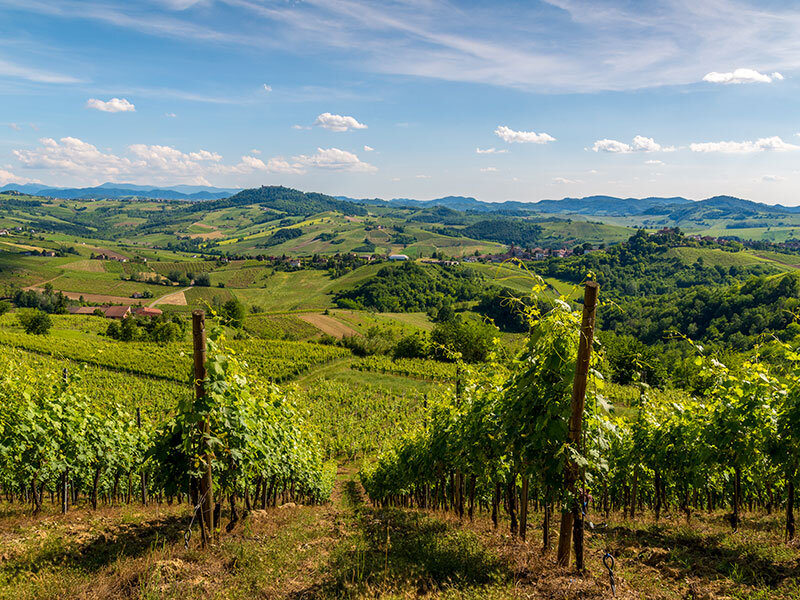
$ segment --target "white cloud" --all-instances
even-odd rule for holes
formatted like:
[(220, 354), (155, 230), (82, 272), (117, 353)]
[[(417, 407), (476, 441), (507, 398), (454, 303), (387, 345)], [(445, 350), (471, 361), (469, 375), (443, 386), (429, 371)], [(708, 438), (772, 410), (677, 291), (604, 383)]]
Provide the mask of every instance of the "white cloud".
[(268, 93), (272, 91), (272, 87), (269, 85), (265, 83), (264, 85), (263, 83), (263, 89)]
[(766, 151), (787, 151), (800, 149), (800, 146), (784, 142), (779, 136), (774, 136), (767, 138), (762, 138), (752, 141), (735, 142), (731, 141), (693, 143), (689, 145), (691, 152), (706, 153), (718, 153), (741, 154), (752, 153)]
[(266, 170), (274, 173), (287, 174), (303, 174), (305, 171), (302, 165), (295, 163), (290, 163), (286, 160), (281, 158), (270, 158), (266, 164)]
[(531, 131), (515, 131), (506, 126), (498, 126), (493, 133), (508, 143), (529, 143), (544, 144), (549, 142), (556, 141), (555, 138), (546, 133), (538, 133)]
[(556, 177), (551, 180), (555, 184), (560, 184), (558, 185), (567, 184), (579, 183), (581, 182), (577, 180), (573, 180), (562, 177)]
[(599, 171), (595, 169), (592, 169), (587, 172), (590, 174), (599, 174)]
[(298, 124), (294, 124), (293, 126), (292, 124), (292, 129), (299, 130), (308, 130), (312, 128), (309, 126), (303, 126)]
[(266, 170), (267, 166), (262, 160), (256, 157), (246, 155), (241, 157), (241, 160), (238, 166), (244, 169), (257, 170)]
[(659, 160), (648, 160), (644, 161), (644, 164), (649, 165), (662, 165), (666, 164), (663, 161)]
[(172, 112), (169, 112), (164, 114), (164, 116), (168, 118), (176, 118), (177, 116), (176, 114)]
[(710, 72), (703, 77), (703, 81), (713, 83), (730, 84), (753, 83), (770, 83), (774, 80), (783, 80), (784, 78), (780, 73), (775, 72), (771, 75), (763, 74), (755, 70), (746, 68), (739, 68), (731, 72)]
[(497, 170), (497, 168), (493, 167), (487, 167), (479, 169), (482, 172), (496, 172)]
[(310, 156), (302, 155), (294, 157), (294, 160), (301, 165), (325, 169), (355, 172), (373, 172), (378, 169), (370, 164), (361, 161), (356, 154), (336, 148), (317, 148), (317, 152)]
[(616, 140), (608, 139), (602, 139), (594, 142), (592, 149), (595, 152), (628, 153), (632, 151), (632, 147), (628, 144)]
[(495, 154), (506, 153), (509, 151), (506, 149), (501, 149), (499, 150), (493, 147), (485, 149), (478, 148), (475, 149), (477, 154)]
[(366, 129), (367, 125), (359, 122), (353, 117), (349, 116), (337, 115), (327, 112), (319, 115), (315, 120), (314, 125), (319, 127), (338, 132), (343, 132), (352, 129)]
[(676, 149), (672, 146), (665, 147), (658, 143), (652, 138), (636, 135), (631, 144), (611, 139), (603, 139), (595, 141), (592, 147), (593, 152), (625, 153), (640, 152), (670, 152)]
[(114, 97), (107, 101), (102, 101), (98, 99), (92, 98), (87, 101), (86, 106), (88, 108), (110, 113), (123, 112), (135, 112), (135, 105), (123, 98), (122, 99)]
[(639, 135), (634, 137), (632, 146), (635, 151), (651, 152), (660, 151), (663, 149), (661, 145), (655, 142), (653, 138), (650, 138)]
[(34, 183), (38, 183), (38, 181), (24, 177), (19, 176), (8, 170), (0, 168), (0, 185), (5, 185), (11, 183), (19, 184)]
[(783, 181), (785, 178), (781, 176), (771, 174), (767, 174), (762, 176), (759, 180), (761, 182), (767, 183)]
[(96, 146), (74, 137), (66, 137), (59, 140), (42, 138), (40, 147), (32, 150), (14, 150), (13, 154), (24, 168), (47, 171), (48, 175), (61, 179), (68, 178), (81, 182), (132, 181), (170, 183), (178, 182), (209, 185), (208, 177), (237, 175), (263, 171), (281, 173), (304, 173), (304, 165), (275, 158), (265, 162), (255, 156), (243, 155), (237, 164), (224, 164), (221, 154), (203, 149), (191, 152), (185, 152), (169, 146), (140, 144), (129, 145), (124, 156), (100, 150)]
[(12, 122), (13, 123), (8, 123), (8, 127), (13, 130), (15, 131), (19, 131), (22, 129), (20, 125)]
[(415, 175), (415, 178), (418, 179), (429, 179), (432, 177), (429, 175), (423, 174), (422, 174)]
[(251, 149), (250, 152), (251, 154), (255, 154), (258, 155), (262, 153), (262, 151), (257, 149)]
[(362, 149), (366, 152), (370, 152), (374, 151), (374, 148), (368, 145), (364, 145)]

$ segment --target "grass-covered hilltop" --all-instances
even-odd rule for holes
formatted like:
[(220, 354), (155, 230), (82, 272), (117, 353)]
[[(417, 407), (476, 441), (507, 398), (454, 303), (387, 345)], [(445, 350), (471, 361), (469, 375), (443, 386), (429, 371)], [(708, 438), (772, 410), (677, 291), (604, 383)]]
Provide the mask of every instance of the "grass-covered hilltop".
[[(492, 204), (455, 196), (434, 200), (345, 198), (273, 186), (242, 190), (178, 192), (110, 184), (96, 188), (5, 190), (0, 203), (0, 599), (477, 598), (611, 598), (607, 555), (613, 555), (616, 598), (800, 600), (800, 555), (794, 515), (800, 474), (800, 210), (720, 196), (705, 200), (597, 197)], [(600, 285), (580, 437), (569, 437), (586, 282)], [(574, 544), (565, 563), (557, 560), (561, 514), (576, 515), (584, 565), (577, 565)], [(195, 379), (193, 313), (205, 310), (205, 379)]]

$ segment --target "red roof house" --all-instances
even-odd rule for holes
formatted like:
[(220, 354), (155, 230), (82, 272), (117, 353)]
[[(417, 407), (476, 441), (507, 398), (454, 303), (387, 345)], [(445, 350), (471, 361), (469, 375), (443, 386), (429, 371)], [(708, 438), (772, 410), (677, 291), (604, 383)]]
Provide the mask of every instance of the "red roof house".
[(104, 309), (105, 318), (123, 319), (131, 315), (131, 306), (109, 306)]

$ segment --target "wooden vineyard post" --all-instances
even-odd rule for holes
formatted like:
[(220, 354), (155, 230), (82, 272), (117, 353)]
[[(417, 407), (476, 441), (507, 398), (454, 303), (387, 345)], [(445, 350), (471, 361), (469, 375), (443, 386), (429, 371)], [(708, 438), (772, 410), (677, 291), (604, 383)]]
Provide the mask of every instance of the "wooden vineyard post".
[[(213, 488), (211, 464), (211, 458), (207, 438), (210, 432), (210, 424), (204, 419), (197, 424), (201, 435), (200, 448), (201, 461), (204, 467), (200, 482), (200, 503), (202, 543), (204, 547), (214, 532)], [(205, 315), (204, 310), (194, 310), (192, 314), (193, 330), (194, 380), (196, 403), (200, 405), (205, 397), (204, 382), (206, 378), (206, 348)]]
[[(62, 476), (62, 503), (61, 510), (62, 514), (67, 514), (69, 507), (69, 469), (66, 468)], [(65, 385), (69, 383), (69, 375), (68, 368), (64, 367), (62, 373), (63, 380)]]
[[(568, 443), (574, 446), (579, 444), (581, 435), (585, 398), (593, 339), (597, 298), (599, 287), (597, 283), (591, 281), (586, 283), (578, 352), (571, 404), (571, 415), (569, 424)], [(571, 512), (563, 512), (561, 517), (557, 561), (560, 566), (569, 566), (571, 536), (574, 532), (575, 539), (576, 567), (579, 571), (584, 569), (583, 550), (583, 516), (581, 504), (576, 487), (579, 475), (579, 468), (574, 462), (568, 461), (565, 467), (565, 485), (572, 498)]]
[[(147, 506), (148, 499), (147, 496), (147, 489), (146, 474), (143, 468), (140, 473), (141, 493), (141, 501), (143, 506)], [(136, 412), (137, 428), (141, 431), (141, 410), (138, 406)]]

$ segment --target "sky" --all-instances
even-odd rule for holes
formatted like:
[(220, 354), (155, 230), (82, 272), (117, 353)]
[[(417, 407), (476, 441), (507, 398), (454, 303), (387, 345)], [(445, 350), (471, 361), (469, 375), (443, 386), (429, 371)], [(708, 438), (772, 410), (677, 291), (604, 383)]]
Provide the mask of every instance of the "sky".
[(767, 203), (800, 205), (800, 6), (797, 2), (713, 0), (557, 0), (508, 2), (392, 0), (0, 0), (0, 184), (37, 182), (57, 186), (92, 186), (108, 181), (162, 186), (184, 184), (243, 187), (277, 185), (346, 196), (431, 198), (458, 194), (488, 201), (522, 201), (604, 194), (627, 197), (682, 196), (698, 199), (723, 193)]

